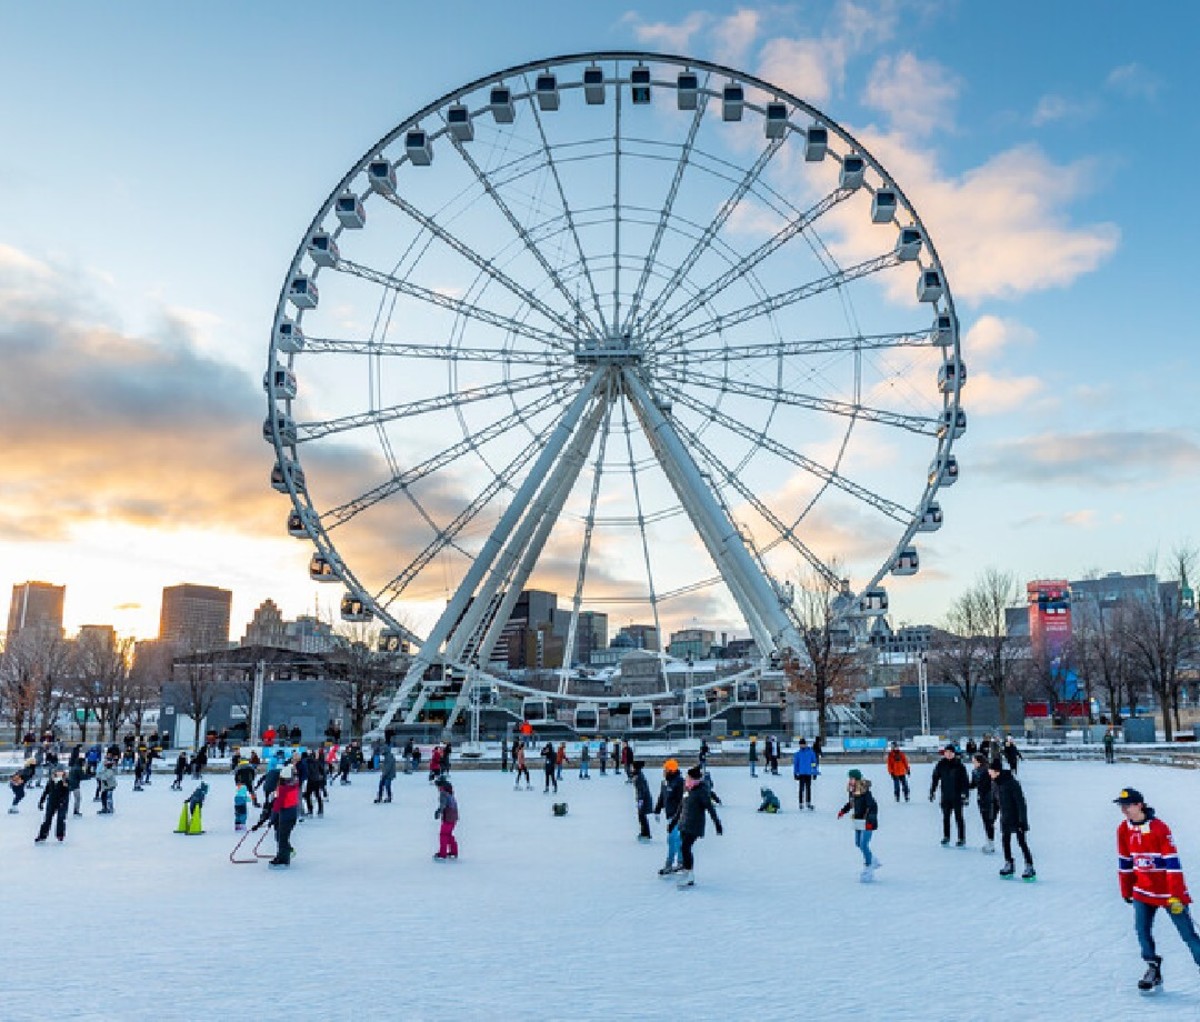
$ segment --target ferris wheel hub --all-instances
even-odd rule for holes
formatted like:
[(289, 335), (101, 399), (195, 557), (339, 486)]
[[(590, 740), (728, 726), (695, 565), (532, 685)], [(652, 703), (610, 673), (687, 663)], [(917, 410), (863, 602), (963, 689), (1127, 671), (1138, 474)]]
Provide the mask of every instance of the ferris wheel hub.
[(644, 349), (640, 341), (627, 334), (611, 335), (599, 339), (589, 338), (576, 341), (574, 351), (576, 363), (584, 365), (636, 365), (643, 361)]

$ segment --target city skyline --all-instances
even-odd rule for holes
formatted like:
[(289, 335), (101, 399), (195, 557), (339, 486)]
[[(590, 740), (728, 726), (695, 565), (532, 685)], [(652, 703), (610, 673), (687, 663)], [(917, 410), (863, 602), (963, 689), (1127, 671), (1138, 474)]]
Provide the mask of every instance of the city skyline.
[[(76, 2), (61, 13), (12, 6), (5, 17), (14, 52), (0, 73), (7, 94), (29, 97), (0, 111), (0, 347), (7, 364), (0, 405), (7, 455), (0, 585), (45, 578), (68, 587), (65, 627), (102, 622), (143, 638), (156, 634), (157, 593), (180, 578), (233, 590), (233, 621), (247, 621), (263, 599), (274, 598), (288, 618), (311, 612), (335, 620), (341, 589), (308, 582), (308, 545), (283, 533), (287, 502), (269, 489), (270, 449), (261, 442), (261, 380), (274, 301), (299, 235), (336, 178), (387, 129), (434, 97), (484, 73), (542, 55), (612, 47), (687, 52), (756, 73), (811, 101), (862, 137), (896, 175), (931, 229), (959, 301), (969, 379), (963, 395), (971, 426), (957, 450), (963, 478), (943, 499), (947, 525), (921, 546), (922, 574), (893, 591), (892, 622), (935, 622), (982, 568), (994, 564), (1024, 579), (1081, 577), (1092, 569), (1132, 572), (1190, 540), (1200, 446), (1196, 428), (1188, 216), (1179, 191), (1164, 187), (1167, 152), (1184, 167), (1197, 148), (1190, 124), (1191, 76), (1185, 48), (1199, 17), (1189, 9), (1125, 20), (1077, 2), (1046, 10), (1022, 2), (994, 12), (961, 3), (897, 2), (686, 8), (659, 2), (606, 11), (582, 8), (567, 26), (547, 3), (528, 6), (538, 28), (531, 39), (498, 11), (480, 10), (476, 33), (455, 32), (448, 12), (372, 10), (376, 25), (354, 52), (322, 54), (322, 87), (309, 91), (267, 69), (310, 53), (312, 35), (340, 31), (339, 15), (302, 3), (293, 19), (217, 3), (203, 25), (145, 3), (103, 13)], [(397, 38), (431, 44), (406, 46), (406, 62), (376, 85)], [(1081, 15), (1101, 28), (1083, 53), (1074, 38)], [(703, 620), (704, 627), (745, 633), (735, 622)], [(73, 152), (86, 153), (87, 189)], [(63, 87), (27, 89), (51, 77)], [(289, 129), (302, 117), (304, 143)]]

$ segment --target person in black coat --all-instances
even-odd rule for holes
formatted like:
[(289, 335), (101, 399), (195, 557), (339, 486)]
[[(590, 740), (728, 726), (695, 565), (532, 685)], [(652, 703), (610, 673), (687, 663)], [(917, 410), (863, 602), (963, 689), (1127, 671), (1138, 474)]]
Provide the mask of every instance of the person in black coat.
[(1000, 876), (1009, 877), (1015, 872), (1011, 848), (1011, 839), (1015, 835), (1024, 857), (1025, 867), (1022, 878), (1028, 880), (1034, 879), (1036, 875), (1030, 850), (1025, 836), (1029, 829), (1027, 807), (1020, 784), (1010, 771), (1004, 770), (1001, 760), (995, 758), (989, 766), (989, 773), (992, 779), (999, 811), (1003, 852), (1005, 857), (1005, 864), (1000, 872)]
[(543, 759), (544, 779), (544, 793), (548, 793), (553, 785), (553, 791), (557, 794), (557, 780), (556, 776), (557, 766), (557, 758), (555, 749), (552, 742), (547, 741), (540, 751)]
[(44, 842), (48, 837), (52, 820), (56, 820), (55, 831), (58, 842), (64, 841), (66, 830), (66, 815), (70, 799), (70, 788), (65, 769), (56, 769), (53, 773), (51, 779), (44, 789), (39, 800), (39, 808), (46, 811), (35, 843)]
[(649, 826), (649, 815), (652, 811), (653, 804), (648, 782), (645, 777), (644, 770), (645, 764), (643, 760), (635, 760), (631, 765), (631, 776), (634, 787), (635, 800), (639, 824), (638, 841), (647, 842), (651, 840), (651, 834)]
[(936, 790), (941, 789), (940, 804), (942, 812), (943, 830), (942, 846), (948, 845), (950, 840), (950, 821), (952, 814), (956, 824), (958, 838), (956, 844), (960, 847), (965, 845), (965, 824), (963, 808), (969, 800), (970, 781), (966, 768), (958, 756), (955, 746), (951, 744), (943, 748), (940, 759), (933, 772), (929, 800), (934, 802)]
[(1003, 755), (1008, 767), (1008, 770), (1015, 774), (1018, 768), (1017, 765), (1019, 760), (1024, 758), (1010, 735), (1005, 740), (1002, 750)]
[(694, 886), (694, 864), (693, 847), (696, 841), (704, 836), (706, 814), (711, 816), (718, 836), (723, 833), (723, 827), (712, 800), (712, 794), (701, 767), (695, 766), (688, 770), (684, 795), (678, 816), (671, 824), (681, 832), (681, 851), (682, 869), (679, 873), (677, 887), (684, 888)]
[(982, 753), (976, 753), (973, 758), (974, 764), (971, 775), (970, 788), (976, 792), (976, 802), (986, 835), (986, 841), (981, 850), (988, 855), (994, 853), (995, 823), (997, 811), (994, 787), (986, 761)]
[[(656, 818), (665, 813), (668, 821), (674, 820), (678, 816), (685, 790), (684, 783), (677, 761), (672, 758), (664, 762), (663, 777), (659, 795), (654, 807)], [(669, 828), (668, 833), (668, 847), (666, 861), (659, 874), (665, 876), (681, 868), (681, 835), (678, 828)]]

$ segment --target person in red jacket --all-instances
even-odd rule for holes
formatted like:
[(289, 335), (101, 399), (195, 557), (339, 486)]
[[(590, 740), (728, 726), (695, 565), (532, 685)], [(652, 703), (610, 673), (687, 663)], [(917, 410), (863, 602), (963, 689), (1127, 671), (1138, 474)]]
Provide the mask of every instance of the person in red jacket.
[(1135, 908), (1135, 927), (1143, 958), (1148, 964), (1146, 973), (1138, 983), (1139, 990), (1152, 993), (1161, 987), (1161, 958), (1157, 955), (1152, 933), (1153, 920), (1158, 909), (1165, 908), (1196, 963), (1200, 967), (1200, 940), (1187, 907), (1191, 902), (1171, 831), (1137, 790), (1126, 787), (1115, 800), (1125, 818), (1117, 828), (1118, 868), (1121, 896)]
[(910, 763), (906, 755), (900, 748), (898, 743), (893, 741), (890, 745), (886, 760), (887, 771), (893, 783), (895, 801), (900, 802), (902, 793), (905, 802), (909, 802), (910, 794), (908, 778), (911, 773)]
[(289, 867), (294, 850), (290, 843), (290, 836), (298, 821), (301, 783), (295, 763), (298, 757), (294, 755), (293, 760), (282, 768), (272, 804), (273, 823), (276, 831), (277, 849), (276, 856), (267, 863), (271, 868)]

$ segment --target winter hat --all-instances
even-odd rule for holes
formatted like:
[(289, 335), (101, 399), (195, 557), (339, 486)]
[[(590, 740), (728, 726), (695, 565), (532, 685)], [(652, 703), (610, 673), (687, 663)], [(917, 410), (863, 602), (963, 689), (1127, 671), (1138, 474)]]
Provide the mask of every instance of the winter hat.
[(645, 760), (634, 760), (632, 764), (633, 769), (637, 771), (642, 771), (645, 766)]
[(988, 766), (989, 771), (993, 771), (999, 773), (1003, 771), (1004, 767), (1002, 761), (997, 758), (992, 760)]
[(862, 780), (863, 776), (862, 772), (857, 769), (852, 769), (848, 771), (848, 778), (855, 780)]
[(663, 765), (664, 772), (678, 772), (679, 767), (678, 761), (673, 758), (666, 760)]
[(1112, 801), (1117, 804), (1123, 805), (1140, 804), (1145, 804), (1144, 797), (1138, 790), (1131, 788), (1126, 788), (1121, 790), (1117, 798)]
[(449, 791), (453, 791), (452, 783), (449, 778), (445, 776), (442, 776), (437, 779), (436, 786), (441, 789)]
[(956, 746), (952, 743), (945, 746), (942, 750), (944, 752), (949, 752), (953, 753), (957, 755), (957, 750)]
[(699, 764), (690, 768), (687, 772), (688, 777), (694, 780), (699, 780), (703, 778), (703, 771)]

